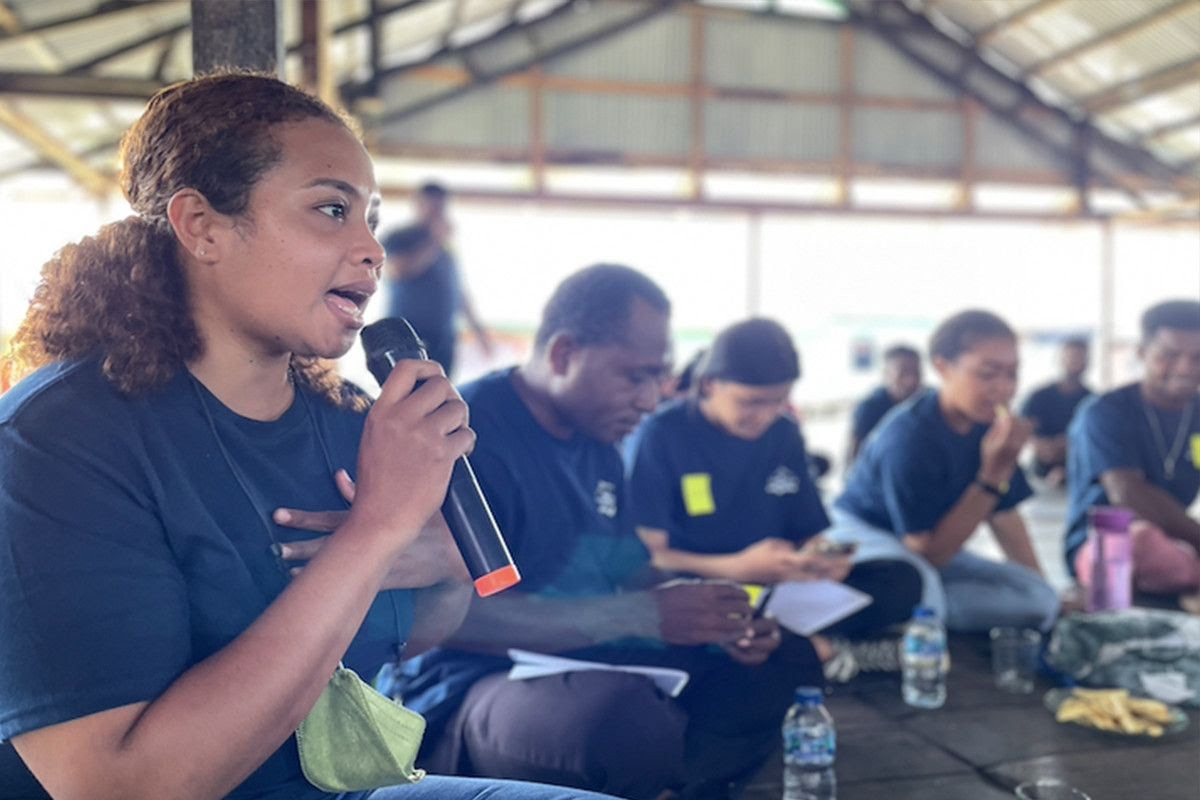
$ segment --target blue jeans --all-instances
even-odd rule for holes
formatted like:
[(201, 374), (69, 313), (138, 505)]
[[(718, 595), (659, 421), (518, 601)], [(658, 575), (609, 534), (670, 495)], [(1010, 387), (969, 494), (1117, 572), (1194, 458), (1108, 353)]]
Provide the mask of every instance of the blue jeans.
[(949, 630), (968, 632), (985, 631), (994, 626), (1025, 627), (1048, 631), (1058, 616), (1059, 604), (1057, 593), (1034, 571), (1020, 564), (994, 561), (961, 550), (939, 569), (905, 547), (901, 539), (891, 532), (878, 529), (855, 516), (834, 507), (832, 515), (834, 523), (827, 535), (834, 540), (859, 542), (854, 562), (882, 559), (903, 559), (917, 568), (924, 580), (922, 604), (933, 609), (944, 621)]
[(581, 800), (615, 800), (609, 796), (581, 790), (530, 783), (488, 779), (430, 776), (414, 784), (381, 788), (363, 793), (346, 794), (339, 796), (339, 800)]

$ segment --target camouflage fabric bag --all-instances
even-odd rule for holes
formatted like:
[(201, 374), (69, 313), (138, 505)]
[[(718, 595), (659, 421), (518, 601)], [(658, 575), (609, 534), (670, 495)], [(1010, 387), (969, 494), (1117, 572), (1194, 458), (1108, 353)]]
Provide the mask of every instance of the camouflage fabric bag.
[(1200, 618), (1181, 612), (1155, 609), (1136, 608), (1115, 612), (1101, 612), (1063, 617), (1055, 627), (1046, 654), (1047, 664), (1087, 686), (1125, 688), (1140, 695), (1149, 696), (1170, 704), (1200, 706)]

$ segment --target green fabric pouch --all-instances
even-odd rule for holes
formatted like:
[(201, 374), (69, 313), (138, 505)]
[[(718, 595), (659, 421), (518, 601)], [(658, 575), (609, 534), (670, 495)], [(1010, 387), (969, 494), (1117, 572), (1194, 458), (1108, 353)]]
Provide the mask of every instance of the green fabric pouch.
[(425, 728), (425, 718), (380, 694), (362, 680), (351, 670), (339, 665), (317, 702), (297, 729), (296, 736), (302, 770), (309, 783), (327, 792), (358, 791), (418, 782), (426, 774), (414, 765)]

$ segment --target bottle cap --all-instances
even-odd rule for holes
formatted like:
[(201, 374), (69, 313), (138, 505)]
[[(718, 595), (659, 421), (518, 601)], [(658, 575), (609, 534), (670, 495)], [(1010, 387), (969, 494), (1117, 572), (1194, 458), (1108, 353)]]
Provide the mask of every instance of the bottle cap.
[(1110, 532), (1126, 532), (1133, 521), (1135, 514), (1131, 509), (1123, 507), (1115, 507), (1102, 506), (1089, 508), (1088, 513), (1089, 525), (1094, 529), (1099, 529)]
[(801, 686), (796, 688), (795, 693), (795, 702), (804, 705), (817, 705), (823, 703), (824, 692), (820, 687), (806, 686)]
[(914, 610), (913, 615), (914, 619), (931, 619), (936, 618), (936, 614), (932, 608), (925, 606), (917, 606)]
[(521, 581), (521, 577), (515, 565), (510, 564), (493, 571), (474, 580), (474, 584), (477, 594), (481, 597), (488, 597), (512, 586)]

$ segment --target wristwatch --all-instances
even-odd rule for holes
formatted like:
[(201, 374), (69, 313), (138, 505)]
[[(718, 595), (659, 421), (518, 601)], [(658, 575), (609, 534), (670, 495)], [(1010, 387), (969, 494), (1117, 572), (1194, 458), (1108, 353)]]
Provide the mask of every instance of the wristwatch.
[(978, 476), (975, 479), (974, 484), (986, 492), (992, 495), (998, 499), (1003, 498), (1009, 489), (1009, 483), (1006, 481), (998, 485), (989, 482)]

